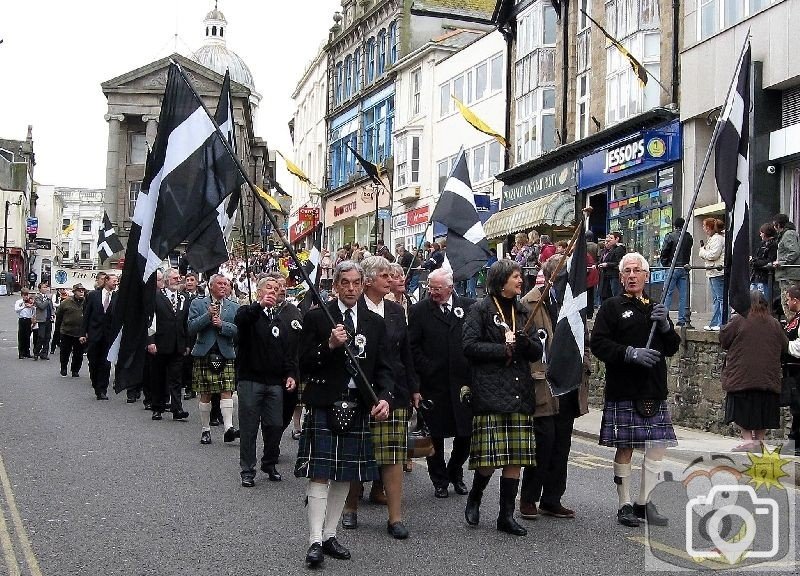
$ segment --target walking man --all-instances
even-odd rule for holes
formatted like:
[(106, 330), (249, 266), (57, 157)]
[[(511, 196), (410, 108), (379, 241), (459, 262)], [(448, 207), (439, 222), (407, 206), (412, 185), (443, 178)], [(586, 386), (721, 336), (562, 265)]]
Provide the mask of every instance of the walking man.
[(661, 265), (668, 268), (675, 256), (675, 266), (670, 284), (665, 295), (665, 302), (668, 309), (671, 305), (673, 291), (677, 288), (679, 293), (678, 316), (677, 326), (693, 329), (690, 320), (691, 313), (688, 300), (689, 272), (683, 267), (690, 263), (693, 236), (687, 231), (681, 244), (680, 251), (675, 255), (680, 234), (686, 221), (679, 217), (673, 222), (674, 230), (665, 236), (660, 255), (660, 261)]
[(72, 289), (72, 296), (61, 301), (56, 313), (55, 336), (58, 340), (60, 351), (60, 377), (67, 377), (67, 368), (71, 357), (71, 377), (78, 377), (83, 361), (84, 346), (81, 340), (83, 333), (83, 315), (85, 303), (85, 289), (81, 283), (76, 283)]
[(48, 354), (54, 316), (54, 305), (48, 282), (41, 282), (38, 287), (39, 291), (34, 301), (36, 309), (36, 321), (38, 328), (34, 336), (34, 360), (49, 360)]
[(115, 337), (112, 325), (113, 311), (116, 304), (116, 288), (118, 279), (117, 275), (108, 275), (103, 288), (92, 291), (89, 295), (84, 310), (82, 344), (86, 345), (90, 376), (97, 400), (108, 400), (107, 391), (109, 383), (111, 366), (106, 357)]

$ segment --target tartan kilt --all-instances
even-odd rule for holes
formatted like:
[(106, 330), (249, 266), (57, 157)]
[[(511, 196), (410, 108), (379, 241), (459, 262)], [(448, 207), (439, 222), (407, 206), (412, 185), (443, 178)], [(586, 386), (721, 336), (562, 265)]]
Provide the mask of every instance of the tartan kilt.
[(404, 463), (407, 457), (408, 443), (408, 423), (410, 415), (408, 408), (398, 408), (391, 411), (388, 420), (382, 422), (371, 420), (370, 425), (375, 460), (379, 466)]
[(328, 426), (329, 409), (312, 407), (305, 416), (299, 441), (298, 453), (295, 465), (295, 476), (301, 478), (334, 480), (342, 482), (359, 481), (365, 482), (379, 479), (379, 470), (374, 457), (368, 414), (362, 414), (348, 433), (339, 435), (333, 433)]
[(234, 361), (231, 359), (226, 359), (223, 369), (219, 374), (215, 373), (211, 368), (209, 360), (207, 356), (193, 358), (192, 373), (192, 387), (193, 391), (199, 394), (210, 394), (224, 392), (231, 392), (235, 391), (235, 376)]
[(634, 401), (606, 401), (604, 407), (601, 426), (599, 444), (611, 447), (630, 448), (671, 447), (678, 445), (666, 401), (662, 401), (658, 411), (653, 417), (645, 418), (636, 411)]
[(533, 415), (520, 413), (475, 415), (472, 420), (472, 432), (469, 463), (469, 469), (473, 470), (484, 467), (497, 468), (509, 465), (530, 466), (535, 466), (535, 439), (533, 423)]
[(304, 406), (302, 398), (303, 397), (303, 393), (306, 387), (307, 381), (301, 378), (297, 384), (297, 390), (298, 394), (296, 407), (302, 407)]

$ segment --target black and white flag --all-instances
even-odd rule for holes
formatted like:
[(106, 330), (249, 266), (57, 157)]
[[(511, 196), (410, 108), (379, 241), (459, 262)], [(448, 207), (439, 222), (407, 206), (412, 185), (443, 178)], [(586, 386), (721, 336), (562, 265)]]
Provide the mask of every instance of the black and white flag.
[(304, 268), (315, 290), (308, 289), (305, 293), (300, 307), (301, 311), (306, 311), (313, 304), (321, 305), (322, 303), (318, 302), (315, 294), (318, 294), (320, 284), (321, 272), (320, 264), (322, 256), (321, 253), (322, 225), (320, 222), (317, 226), (313, 234), (313, 244), (308, 258), (304, 264)]
[[(550, 354), (547, 361), (547, 377), (553, 396), (559, 396), (570, 392), (580, 387), (584, 373), (583, 359), (585, 347), (587, 294), (587, 276), (585, 227), (581, 220), (579, 233), (575, 242), (573, 251), (566, 262), (566, 271), (553, 281), (557, 300), (560, 304), (559, 312), (550, 347)], [(548, 298), (549, 294), (541, 297)]]
[[(216, 221), (211, 222), (198, 236), (194, 242), (187, 247), (186, 257), (193, 269), (204, 272), (215, 269), (229, 258), (229, 240), (234, 225), (241, 194), (240, 189), (236, 188), (227, 200), (217, 207), (218, 215)], [(215, 116), (216, 120), (235, 154), (236, 152), (235, 127), (234, 121), (233, 102), (231, 95), (229, 71), (226, 71)]]
[(104, 210), (103, 225), (99, 232), (98, 241), (98, 254), (100, 258), (100, 262), (103, 263), (117, 253), (123, 251), (123, 246), (116, 233), (108, 214)]
[(152, 151), (148, 155), (142, 188), (137, 198), (126, 253), (124, 269), (113, 319), (113, 327), (116, 337), (108, 356), (109, 360), (117, 363), (115, 391), (119, 392), (140, 382), (142, 378), (148, 318), (152, 314), (156, 294), (154, 273), (173, 250), (183, 241), (193, 242), (197, 235), (218, 217), (217, 207), (244, 182), (234, 159), (225, 148), (222, 137), (178, 66), (173, 63), (169, 69), (156, 137)]
[(448, 228), (444, 267), (452, 270), (454, 281), (466, 280), (479, 271), (486, 263), (490, 255), (488, 243), (482, 224), (477, 211), (467, 165), (465, 152), (462, 148), (459, 154), (432, 215), (432, 220), (441, 223)]
[(749, 127), (751, 102), (750, 93), (751, 48), (749, 38), (745, 44), (732, 88), (728, 96), (723, 112), (718, 121), (722, 124), (715, 147), (715, 178), (720, 195), (725, 203), (728, 216), (727, 237), (731, 252), (725, 259), (730, 271), (726, 276), (730, 306), (738, 313), (746, 317), (750, 307), (750, 296), (749, 265), (751, 252), (749, 228), (749, 196), (750, 192), (749, 171)]

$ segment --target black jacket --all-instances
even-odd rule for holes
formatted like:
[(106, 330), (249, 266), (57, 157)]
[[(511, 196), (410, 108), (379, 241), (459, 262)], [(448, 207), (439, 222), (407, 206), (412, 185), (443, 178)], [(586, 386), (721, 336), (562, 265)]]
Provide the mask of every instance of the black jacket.
[[(542, 346), (537, 337), (530, 338), (526, 347), (516, 345), (509, 364), (505, 342), (505, 329), (494, 322), (499, 319), (498, 311), (491, 297), (487, 296), (473, 306), (467, 315), (463, 331), (463, 341), (464, 353), (472, 367), (472, 410), (475, 415), (514, 413), (534, 414), (535, 408), (534, 384), (529, 363), (539, 360), (542, 354)], [(517, 330), (521, 330), (528, 318), (528, 311), (522, 304), (515, 302)], [(531, 327), (528, 334), (535, 334), (537, 327)]]
[(281, 310), (276, 310), (271, 322), (258, 302), (241, 306), (236, 312), (235, 323), (238, 328), (239, 342), (236, 359), (237, 373), (238, 379), (252, 381), (270, 385), (283, 385), (289, 376), (298, 381), (298, 368), (297, 347), (302, 326), (299, 318), (282, 317)]
[(605, 399), (609, 401), (636, 400), (641, 399), (664, 400), (667, 396), (667, 372), (665, 356), (673, 356), (679, 349), (680, 337), (672, 328), (665, 334), (656, 329), (651, 348), (662, 352), (662, 359), (650, 369), (634, 364), (624, 363), (627, 346), (638, 348), (646, 346), (652, 324), (650, 319), (653, 303), (646, 303), (624, 295), (605, 300), (596, 315), (590, 343), (591, 351), (597, 358), (605, 363), (606, 371)]
[(103, 289), (90, 291), (86, 297), (86, 303), (84, 307), (83, 320), (83, 332), (87, 337), (87, 347), (99, 346), (110, 347), (116, 335), (113, 332), (112, 320), (113, 312), (117, 302), (117, 291), (113, 292), (107, 312), (103, 310)]
[(764, 267), (770, 265), (777, 260), (777, 239), (773, 238), (769, 238), (761, 243), (751, 261), (751, 282), (756, 282), (765, 284), (769, 282), (769, 270)]
[(414, 363), (420, 384), (420, 392), (424, 399), (432, 400), (434, 405), (425, 418), (433, 437), (471, 436), (472, 428), (472, 414), (469, 406), (460, 402), (460, 390), (462, 386), (471, 386), (472, 374), (469, 363), (464, 355), (462, 343), (462, 332), (466, 314), (475, 301), (468, 298), (459, 297), (453, 294), (453, 308), (446, 318), (438, 305), (428, 297), (414, 305), (409, 309), (409, 334)]
[[(680, 234), (681, 230), (674, 230), (665, 235), (660, 255), (660, 262), (662, 266), (670, 267)], [(677, 256), (676, 262), (676, 266), (684, 266), (690, 262), (693, 239), (692, 235), (687, 231), (682, 242), (680, 251)]]
[[(302, 377), (306, 383), (302, 396), (304, 403), (312, 407), (328, 407), (346, 394), (351, 375), (347, 368), (347, 359), (343, 346), (332, 350), (327, 345), (333, 327), (322, 309), (318, 308), (309, 311), (304, 317), (300, 344), (300, 366), (302, 366)], [(390, 364), (384, 319), (367, 309), (361, 301), (358, 305), (356, 333), (365, 336), (365, 357), (359, 360), (361, 368), (379, 399), (386, 400), (392, 407), (394, 385), (392, 369)], [(326, 305), (337, 324), (344, 322), (338, 306), (338, 299)], [(371, 407), (371, 400), (362, 393), (362, 397), (365, 407)], [(360, 387), (363, 383), (355, 382)]]
[(188, 312), (190, 303), (182, 293), (176, 293), (177, 310), (173, 311), (172, 303), (163, 289), (156, 292), (155, 305), (155, 322), (156, 332), (148, 338), (148, 344), (155, 344), (157, 348), (157, 353), (167, 355), (176, 354), (183, 355), (188, 345), (187, 326)]

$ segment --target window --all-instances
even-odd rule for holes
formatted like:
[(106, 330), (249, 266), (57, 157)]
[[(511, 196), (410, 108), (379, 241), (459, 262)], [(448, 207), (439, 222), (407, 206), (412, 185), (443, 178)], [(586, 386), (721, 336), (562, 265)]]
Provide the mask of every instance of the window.
[(494, 177), (502, 171), (503, 171), (503, 147), (494, 139), (489, 146), (489, 176)]
[(389, 63), (390, 65), (394, 64), (397, 60), (397, 21), (391, 23), (389, 27), (388, 40)]
[(347, 99), (351, 97), (353, 93), (353, 66), (352, 56), (348, 55), (345, 59), (344, 64), (345, 83), (344, 92), (344, 98)]
[(422, 80), (421, 73), (421, 69), (417, 68), (411, 72), (411, 102), (412, 116), (420, 114), (421, 109), (421, 86)]
[(502, 54), (498, 54), (487, 60), (480, 63), (474, 67), (467, 70), (440, 86), (440, 116), (444, 116), (455, 110), (455, 105), (450, 95), (468, 104), (493, 94), (501, 90), (503, 86), (503, 77), (505, 73)]
[(91, 232), (91, 225), (92, 223), (90, 219), (83, 219), (82, 222), (82, 231), (85, 232)]
[(357, 93), (361, 88), (360, 84), (361, 78), (361, 48), (355, 50), (353, 57), (353, 94)]
[(501, 90), (503, 85), (503, 77), (505, 72), (503, 68), (503, 55), (498, 55), (491, 59), (491, 91), (493, 92)]
[(440, 116), (445, 116), (450, 110), (450, 105), (451, 101), (450, 94), (450, 85), (451, 84), (447, 83), (440, 86)]
[(377, 41), (378, 46), (377, 47), (378, 54), (377, 59), (377, 75), (379, 76), (383, 74), (385, 70), (386, 62), (386, 32), (383, 28), (378, 34)]
[(335, 90), (335, 104), (341, 103), (343, 98), (343, 62), (336, 63), (335, 72), (334, 88)]
[(363, 154), (366, 159), (376, 164), (384, 161), (391, 153), (391, 146), (394, 110), (394, 94), (384, 100), (363, 111)]
[(144, 133), (134, 133), (130, 135), (130, 154), (129, 152), (130, 164), (134, 165), (139, 164), (145, 164), (147, 155), (147, 145), (146, 138)]
[(69, 218), (63, 218), (62, 221), (62, 230), (66, 228), (70, 225), (71, 221)]
[(366, 56), (367, 60), (366, 63), (367, 71), (366, 80), (367, 84), (372, 83), (375, 79), (375, 59), (376, 55), (375, 48), (375, 38), (371, 38), (367, 41)]
[(726, 28), (730, 27), (738, 23), (769, 6), (774, 0), (700, 0), (698, 32), (699, 40), (707, 38)]
[(486, 159), (487, 146), (482, 145), (475, 148), (472, 156), (473, 160), (472, 179), (473, 183), (479, 182), (485, 180), (487, 176), (487, 157)]
[(475, 99), (480, 100), (486, 93), (488, 76), (487, 78), (488, 62), (484, 62), (476, 67), (475, 72)]
[(63, 255), (64, 260), (65, 259), (69, 257), (70, 243), (65, 241), (66, 242), (62, 242), (61, 247), (61, 251)]
[(415, 185), (419, 183), (420, 153), (420, 136), (416, 135), (409, 135), (397, 139), (396, 161), (397, 171), (397, 184), (398, 188), (404, 187), (410, 185)]
[(582, 74), (577, 78), (576, 95), (576, 139), (580, 139), (584, 138), (588, 135), (589, 125), (589, 81), (588, 74)]
[[(606, 50), (607, 67), (606, 88), (606, 125), (611, 125), (658, 106), (660, 102), (660, 95), (657, 82), (650, 80), (645, 88), (634, 73), (628, 60), (613, 46), (609, 45)], [(621, 41), (627, 50), (636, 55), (647, 71), (657, 80), (660, 76), (660, 32), (639, 32)]]
[(131, 219), (135, 212), (136, 201), (139, 194), (141, 190), (141, 181), (135, 181), (129, 183), (129, 201), (128, 206), (129, 210), (128, 215)]
[(551, 87), (538, 87), (517, 100), (517, 121), (515, 125), (515, 136), (516, 162), (519, 164), (537, 157), (553, 148), (555, 140), (555, 90)]
[(83, 260), (87, 260), (91, 258), (90, 249), (92, 244), (88, 242), (80, 242), (80, 258)]
[(589, 28), (590, 24), (589, 20), (584, 13), (591, 15), (591, 4), (590, 0), (579, 0), (579, 4), (578, 21), (577, 30), (580, 31)]
[(331, 164), (330, 187), (335, 188), (346, 184), (355, 173), (356, 165), (355, 157), (347, 146), (357, 150), (357, 134), (353, 132), (336, 139), (330, 144), (330, 158)]

